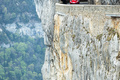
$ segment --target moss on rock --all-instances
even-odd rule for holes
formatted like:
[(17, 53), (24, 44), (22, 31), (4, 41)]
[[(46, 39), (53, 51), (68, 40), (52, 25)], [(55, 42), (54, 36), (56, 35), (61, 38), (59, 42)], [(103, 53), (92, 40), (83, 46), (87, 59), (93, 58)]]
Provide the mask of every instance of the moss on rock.
[(102, 37), (103, 34), (98, 34), (100, 35), (97, 35), (96, 39), (98, 39), (100, 41)]

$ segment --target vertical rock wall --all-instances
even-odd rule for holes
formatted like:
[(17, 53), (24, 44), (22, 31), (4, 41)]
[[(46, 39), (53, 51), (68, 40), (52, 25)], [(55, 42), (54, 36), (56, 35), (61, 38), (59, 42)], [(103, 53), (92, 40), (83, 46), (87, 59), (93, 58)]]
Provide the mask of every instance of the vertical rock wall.
[[(55, 3), (59, 1), (55, 0), (35, 0), (36, 8), (38, 15), (42, 22), (42, 26), (45, 33), (45, 45), (47, 46), (45, 56), (45, 61), (42, 69), (43, 79), (44, 80), (119, 80), (120, 78), (120, 63), (119, 46), (120, 40), (119, 42), (120, 26), (120, 20), (119, 18), (113, 19), (105, 19), (104, 23), (102, 27), (102, 28), (98, 25), (102, 23), (96, 24), (91, 21), (92, 17), (94, 22), (96, 20), (99, 20), (94, 18), (99, 16), (100, 15), (92, 16), (86, 16), (87, 14), (86, 13), (88, 12), (83, 12), (84, 15), (79, 14), (75, 15), (70, 13), (71, 14), (66, 14), (60, 13), (64, 11), (68, 12), (65, 10), (67, 6), (64, 7), (64, 9), (58, 9), (62, 11), (60, 12), (55, 14)], [(87, 11), (89, 7), (83, 10)], [(96, 8), (90, 8), (94, 10)], [(96, 14), (100, 12), (94, 11), (96, 12)], [(100, 10), (102, 9), (103, 11), (102, 7)], [(74, 8), (70, 9), (71, 10)]]
[[(52, 73), (51, 68), (52, 64), (51, 66), (52, 62), (53, 55), (52, 57), (53, 50), (52, 48), (53, 40), (53, 36), (54, 32), (53, 34), (54, 30), (54, 21), (55, 7), (55, 3), (59, 1), (57, 0), (34, 0), (36, 7), (36, 11), (38, 15), (38, 16), (41, 20), (43, 31), (45, 32), (44, 37), (44, 42), (47, 47), (46, 50), (45, 55), (45, 59), (44, 64), (42, 69), (43, 79), (46, 80), (53, 80), (55, 79), (51, 79), (51, 72)], [(52, 74), (54, 76), (56, 74)]]
[[(86, 18), (80, 15), (76, 17), (77, 16), (63, 16), (56, 14), (55, 17), (55, 22), (56, 22), (54, 34), (54, 46), (56, 50), (54, 53), (58, 54), (58, 56), (54, 55), (55, 57), (54, 62), (59, 63), (60, 63), (59, 68), (57, 71), (57, 75), (59, 72), (60, 71), (62, 71), (62, 77), (60, 80), (119, 80), (120, 66), (120, 62), (116, 57), (118, 56), (119, 50), (119, 39), (117, 29), (113, 26), (108, 26), (113, 24), (108, 20), (106, 22), (104, 26), (103, 33), (96, 36), (93, 36), (90, 31), (91, 20), (90, 22), (89, 18)], [(73, 77), (66, 76), (69, 75)], [(55, 59), (58, 57), (58, 60)], [(58, 65), (54, 65), (57, 66), (58, 68)], [(59, 77), (57, 79), (59, 80)], [(67, 54), (67, 58), (66, 56)], [(120, 19), (119, 20), (120, 22)]]
[[(111, 80), (118, 80), (120, 79), (119, 75), (120, 71), (120, 57), (118, 60), (119, 55), (119, 51), (120, 51), (119, 47), (120, 43), (119, 44), (120, 36), (119, 38), (120, 34), (119, 32), (120, 30), (120, 18), (118, 17), (114, 18), (108, 17), (106, 15), (107, 13), (116, 14), (120, 12), (119, 7), (120, 9), (120, 6), (115, 6), (109, 5), (111, 6), (93, 5), (95, 6), (89, 5), (75, 5), (77, 6), (70, 5), (66, 5), (56, 4), (55, 26), (54, 31), (54, 47), (57, 53), (55, 54), (59, 54), (59, 61), (61, 65), (59, 67), (60, 71), (63, 71), (63, 76), (65, 77), (60, 80), (65, 80)], [(68, 59), (63, 59), (67, 57), (64, 57), (66, 54)], [(65, 74), (73, 76), (71, 78)], [(68, 71), (66, 73), (66, 66)], [(70, 66), (68, 65), (72, 65), (72, 67)], [(63, 62), (61, 61), (62, 59), (63, 61)], [(71, 64), (67, 64), (69, 63), (71, 63)], [(63, 66), (63, 70), (62, 68)]]

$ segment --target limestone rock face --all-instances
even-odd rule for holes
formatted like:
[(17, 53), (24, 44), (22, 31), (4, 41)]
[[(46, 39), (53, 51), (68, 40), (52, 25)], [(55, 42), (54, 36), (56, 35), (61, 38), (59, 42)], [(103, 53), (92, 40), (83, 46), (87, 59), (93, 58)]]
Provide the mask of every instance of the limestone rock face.
[(100, 1), (102, 4), (109, 5), (107, 4), (114, 5), (119, 5), (120, 3), (120, 1), (118, 0), (102, 0)]
[(98, 7), (90, 6), (76, 6), (62, 5), (62, 7), (61, 8), (59, 4), (56, 8), (56, 12), (55, 9), (55, 3), (59, 1), (55, 0), (35, 0), (36, 6), (36, 10), (38, 14), (39, 18), (41, 18), (43, 30), (45, 31), (45, 43), (47, 46), (45, 56), (45, 61), (42, 69), (43, 79), (44, 80), (119, 80), (120, 78), (120, 63), (119, 54), (120, 48), (119, 50), (120, 44), (120, 20), (119, 18), (115, 18), (111, 19), (111, 18), (105, 16), (106, 12), (115, 12), (119, 12), (119, 7), (115, 5), (115, 10), (113, 11), (113, 7), (107, 6), (109, 7), (101, 6), (96, 6)]
[(45, 37), (43, 35), (44, 33), (41, 27), (40, 28), (41, 25), (42, 24), (36, 21), (29, 21), (31, 22), (24, 24), (25, 23), (16, 22), (18, 23), (14, 22), (11, 24), (1, 25), (4, 26), (6, 29), (7, 30), (13, 33), (19, 33), (21, 36), (26, 35), (30, 36), (34, 38), (36, 36), (38, 36), (42, 38)]
[(95, 4), (100, 5), (100, 4), (105, 5), (119, 5), (120, 3), (120, 1), (118, 0), (89, 0), (87, 1), (91, 4)]
[[(54, 62), (60, 63), (59, 68), (56, 72), (57, 72), (57, 74), (62, 71), (62, 74), (58, 74), (61, 76), (65, 75), (60, 80), (120, 80), (119, 75), (120, 70), (117, 69), (120, 69), (120, 64), (119, 66), (120, 61), (116, 59), (117, 54), (118, 56), (119, 47), (119, 43), (118, 34), (116, 33), (113, 35), (112, 35), (114, 32), (111, 33), (111, 30), (115, 30), (115, 28), (113, 27), (107, 26), (112, 24), (108, 22), (110, 20), (106, 21), (104, 28), (103, 33), (95, 36), (92, 35), (90, 31), (90, 26), (91, 22), (90, 22), (89, 18), (86, 18), (80, 15), (76, 17), (77, 16), (61, 16), (57, 14), (55, 16), (55, 21), (54, 38), (54, 47), (56, 50), (56, 52), (52, 52), (59, 55), (59, 62), (55, 56)], [(66, 74), (73, 77), (67, 79), (68, 77)], [(57, 66), (59, 65), (54, 65), (56, 69), (56, 66), (59, 67)], [(67, 58), (66, 56), (67, 54)], [(69, 64), (70, 63), (72, 64)]]
[[(41, 20), (43, 30), (45, 33), (44, 38), (44, 42), (47, 47), (46, 49), (45, 56), (45, 61), (42, 69), (43, 79), (46, 80), (54, 80), (56, 79), (55, 70), (53, 70), (51, 69), (53, 65), (53, 60), (54, 56), (51, 54), (53, 54), (53, 50), (52, 46), (53, 42), (54, 25), (54, 21), (55, 9), (55, 3), (59, 1), (60, 0), (34, 0), (36, 7), (36, 11), (38, 15)], [(53, 74), (53, 76), (51, 79), (51, 74)]]
[(54, 26), (54, 22), (53, 18), (54, 20), (55, 8), (55, 3), (59, 1), (57, 0), (34, 0), (34, 1), (36, 5), (36, 11), (38, 15), (41, 20), (43, 30), (45, 33), (45, 39), (44, 37), (45, 41), (44, 44), (45, 42), (45, 45), (51, 46), (52, 44), (53, 36)]

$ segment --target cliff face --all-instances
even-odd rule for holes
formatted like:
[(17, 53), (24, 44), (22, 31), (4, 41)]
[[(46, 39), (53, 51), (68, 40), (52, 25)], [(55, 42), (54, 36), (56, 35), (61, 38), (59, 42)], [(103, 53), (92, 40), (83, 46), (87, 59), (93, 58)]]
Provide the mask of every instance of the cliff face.
[(120, 18), (115, 18), (107, 17), (106, 14), (111, 13), (119, 13), (120, 11), (120, 6), (99, 6), (85, 5), (87, 6), (79, 5), (70, 5), (56, 4), (56, 9), (54, 4), (58, 1), (46, 0), (42, 1), (38, 0), (35, 0), (38, 14), (42, 21), (43, 30), (45, 31), (45, 43), (47, 47), (45, 55), (45, 61), (42, 69), (43, 77), (44, 80), (119, 80), (120, 78), (120, 55), (119, 57), (120, 51), (119, 47), (120, 45)]
[(110, 5), (119, 5), (120, 3), (120, 1), (118, 0), (88, 0), (89, 3), (95, 4), (99, 4)]
[(35, 38), (35, 36), (39, 36), (39, 37), (43, 38), (43, 35), (44, 33), (41, 27), (40, 28), (41, 24), (41, 23), (37, 21), (32, 21), (31, 19), (31, 21), (25, 24), (26, 23), (19, 22), (15, 23), (17, 22), (14, 22), (10, 24), (6, 24), (0, 25), (0, 28), (2, 26), (3, 27), (10, 32), (14, 33), (18, 33), (22, 36), (27, 35), (31, 37)]
[[(120, 6), (95, 6), (87, 5), (83, 6), (77, 5), (76, 6), (70, 5), (64, 5), (56, 4), (55, 24), (54, 31), (54, 48), (57, 50), (53, 52), (55, 57), (54, 58), (55, 69), (57, 70), (57, 79), (64, 80), (112, 80), (119, 80), (120, 64), (119, 66), (120, 62), (116, 57), (118, 56), (119, 46), (119, 35), (120, 22), (119, 24), (120, 19), (118, 18), (114, 18), (108, 17), (107, 18), (105, 14), (110, 13), (119, 13), (119, 10)], [(59, 67), (55, 64), (59, 62)]]
[[(44, 38), (44, 42), (47, 47), (46, 50), (45, 55), (45, 59), (44, 64), (42, 69), (43, 79), (46, 80), (50, 80), (51, 78), (51, 73), (52, 75), (51, 68), (51, 64), (52, 64), (51, 62), (53, 59), (52, 60), (53, 56), (52, 57), (53, 50), (52, 46), (53, 42), (54, 26), (54, 21), (55, 7), (55, 3), (59, 1), (57, 0), (34, 0), (36, 5), (36, 10), (38, 15), (41, 20), (43, 30), (45, 33)], [(57, 76), (54, 74), (53, 74), (53, 75)]]
[(120, 1), (118, 0), (95, 0), (96, 3), (98, 1), (102, 3), (100, 4), (104, 4), (109, 5), (107, 4), (114, 5), (119, 5), (120, 3)]

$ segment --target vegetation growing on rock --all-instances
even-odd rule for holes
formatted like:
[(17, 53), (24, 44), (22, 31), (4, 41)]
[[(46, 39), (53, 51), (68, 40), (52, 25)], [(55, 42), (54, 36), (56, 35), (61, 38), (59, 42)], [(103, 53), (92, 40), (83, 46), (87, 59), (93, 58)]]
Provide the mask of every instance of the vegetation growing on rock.
[(103, 34), (98, 34), (100, 35), (97, 35), (96, 39), (98, 39), (100, 41), (102, 37)]

